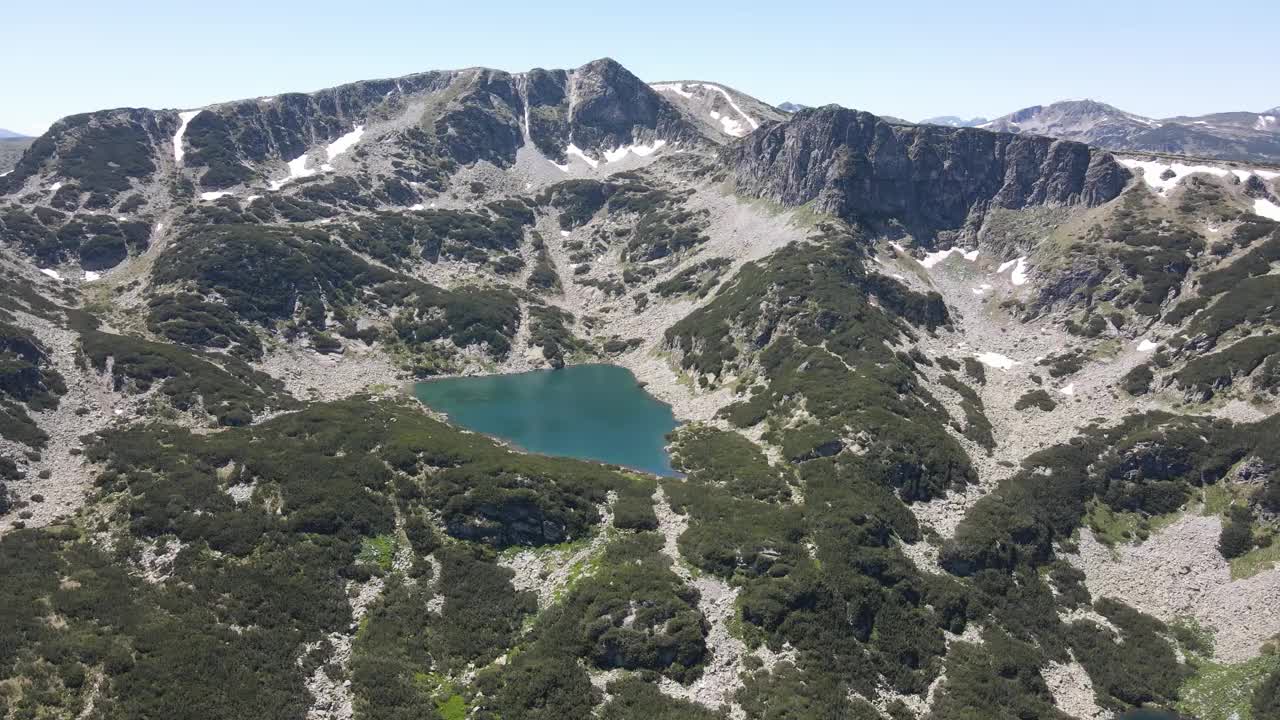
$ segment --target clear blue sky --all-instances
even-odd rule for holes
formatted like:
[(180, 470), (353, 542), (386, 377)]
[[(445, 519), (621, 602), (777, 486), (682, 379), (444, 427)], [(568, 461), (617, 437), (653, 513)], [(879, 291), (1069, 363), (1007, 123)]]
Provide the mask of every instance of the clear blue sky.
[(914, 120), (941, 114), (996, 116), (1024, 106), (1086, 96), (1153, 117), (1280, 106), (1280, 2), (1265, 0), (1210, 2), (1123, 0), (1064, 2), (816, 2), (809, 0), (728, 3), (685, 0), (554, 2), (550, 0), (421, 2), (228, 0), (148, 2), (133, 0), (26, 0), (10, 3), (0, 16), (0, 61), (4, 71), (0, 102), (0, 127), (31, 133), (70, 113), (119, 106), (182, 107), (427, 70), (482, 65), (515, 71), (536, 67), (572, 67), (602, 56), (612, 56), (645, 80), (704, 79), (723, 82), (769, 102), (834, 103)]

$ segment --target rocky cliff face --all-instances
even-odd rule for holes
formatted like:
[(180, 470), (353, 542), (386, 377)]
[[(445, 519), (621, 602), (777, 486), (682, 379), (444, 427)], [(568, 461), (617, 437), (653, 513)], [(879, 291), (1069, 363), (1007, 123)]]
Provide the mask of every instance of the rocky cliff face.
[(789, 123), (767, 126), (726, 152), (739, 191), (792, 206), (813, 202), (817, 208), (847, 219), (873, 223), (898, 223), (922, 241), (941, 230), (956, 230), (980, 221), (987, 208), (1021, 208), (1036, 205), (1098, 205), (1117, 196), (1131, 175), (1108, 154), (1078, 143), (970, 129), (892, 125), (869, 113), (831, 106), (800, 112)]

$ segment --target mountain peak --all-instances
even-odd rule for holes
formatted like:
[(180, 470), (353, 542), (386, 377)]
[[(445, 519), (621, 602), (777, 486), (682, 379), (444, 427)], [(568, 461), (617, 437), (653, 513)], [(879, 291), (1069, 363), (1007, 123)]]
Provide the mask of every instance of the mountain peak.
[(579, 71), (616, 72), (620, 71), (630, 73), (621, 63), (610, 57), (605, 56), (588, 62), (578, 68)]
[(0, 139), (22, 139), (28, 137), (20, 133), (13, 132), (3, 128), (0, 128)]

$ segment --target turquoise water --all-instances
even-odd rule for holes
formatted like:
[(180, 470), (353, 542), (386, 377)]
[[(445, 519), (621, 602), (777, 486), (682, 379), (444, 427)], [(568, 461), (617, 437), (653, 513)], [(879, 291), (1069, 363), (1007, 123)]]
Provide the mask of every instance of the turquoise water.
[(457, 425), (506, 440), (529, 452), (601, 461), (662, 475), (673, 475), (664, 436), (677, 426), (671, 408), (645, 392), (628, 369), (613, 364), (572, 365), (563, 369), (478, 377), (450, 378), (419, 383), (414, 387), (417, 398), (431, 408), (444, 413)]

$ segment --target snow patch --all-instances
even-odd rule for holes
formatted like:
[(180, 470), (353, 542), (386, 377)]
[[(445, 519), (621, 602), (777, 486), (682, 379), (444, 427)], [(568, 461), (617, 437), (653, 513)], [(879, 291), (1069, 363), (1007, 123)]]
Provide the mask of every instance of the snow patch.
[(709, 114), (713, 120), (718, 120), (722, 126), (722, 131), (729, 135), (736, 137), (741, 137), (749, 132), (746, 128), (744, 124), (732, 118), (713, 110)]
[(83, 280), (86, 282), (91, 282), (99, 280), (101, 277), (101, 273), (94, 271), (85, 271)]
[(1276, 116), (1270, 115), (1259, 116), (1255, 124), (1255, 129), (1266, 131), (1275, 127), (1277, 123), (1277, 119)]
[(685, 90), (683, 83), (662, 83), (650, 86), (655, 90), (661, 92), (671, 92), (689, 100), (693, 98), (693, 94)]
[[(584, 154), (586, 153), (571, 142), (565, 150), (566, 155), (579, 157), (591, 167), (596, 168), (600, 162)], [(564, 168), (568, 168), (567, 164)]]
[(1075, 393), (1074, 382), (1059, 389), (1060, 393), (1066, 396), (1073, 396)]
[(1270, 200), (1263, 198), (1258, 198), (1254, 200), (1254, 214), (1275, 220), (1280, 220), (1280, 207)]
[(232, 195), (233, 193), (229, 191), (211, 191), (207, 192), (201, 193), (200, 198), (205, 201), (213, 201), (225, 196)]
[[(708, 83), (702, 83), (701, 87), (720, 93), (729, 105), (739, 115), (749, 124), (752, 130), (758, 129), (759, 125), (758, 122), (746, 113), (736, 104), (728, 91), (719, 86)], [(741, 127), (738, 123), (733, 122), (737, 132), (728, 130), (729, 124), (723, 118), (721, 121), (725, 128), (725, 133), (739, 137), (748, 133), (745, 127)]]
[(985, 365), (1006, 371), (1021, 363), (997, 352), (987, 352), (979, 353), (974, 356), (979, 362)]
[(174, 157), (176, 165), (181, 165), (184, 157), (183, 139), (189, 122), (204, 110), (179, 112), (180, 125), (173, 138)]
[(45, 268), (39, 269), (39, 271), (43, 274), (53, 279), (58, 280), (62, 279), (60, 274), (56, 270)]
[(1024, 285), (1028, 280), (1028, 269), (1025, 262), (1025, 257), (1020, 257), (1017, 261), (1010, 278), (1012, 283), (1016, 286)]
[(1144, 353), (1153, 351), (1159, 347), (1160, 344), (1144, 338), (1138, 344), (1137, 350)]
[(973, 294), (980, 296), (984, 295), (987, 291), (991, 290), (993, 286), (988, 283), (984, 283), (972, 289)]
[(1280, 172), (1271, 171), (1255, 168), (1247, 169), (1232, 169), (1231, 172), (1242, 181), (1247, 181), (1252, 175), (1256, 175), (1265, 180), (1272, 180), (1280, 176)]
[(569, 231), (561, 230), (559, 234), (563, 237), (567, 237), (571, 234)]
[(352, 131), (343, 135), (335, 140), (326, 147), (326, 153), (329, 161), (333, 160), (347, 150), (354, 146), (360, 139), (364, 132), (364, 125), (356, 125)]
[(920, 262), (924, 267), (931, 268), (941, 262), (954, 253), (971, 262), (976, 260), (980, 251), (976, 250), (966, 252), (954, 247), (949, 249), (926, 254), (925, 258)]
[(1028, 279), (1028, 268), (1026, 264), (1026, 257), (1022, 256), (1015, 259), (1003, 262), (998, 267), (997, 274), (1001, 274), (1012, 268), (1012, 272), (1010, 276), (1010, 281), (1016, 286), (1024, 285)]
[[(1177, 185), (1184, 177), (1197, 173), (1204, 173), (1213, 175), (1217, 177), (1223, 177), (1229, 174), (1229, 170), (1223, 167), (1202, 165), (1188, 165), (1180, 162), (1146, 161), (1129, 158), (1125, 158), (1118, 160), (1121, 164), (1131, 169), (1141, 168), (1143, 172), (1143, 178), (1147, 185), (1158, 192), (1163, 193)], [(1168, 171), (1172, 171), (1173, 176), (1167, 179), (1163, 177)]]
[(55, 192), (55, 193), (63, 187), (63, 183), (60, 181), (53, 183), (50, 187), (50, 192)]
[(288, 183), (295, 180), (305, 178), (316, 174), (316, 170), (307, 168), (309, 157), (304, 152), (304, 154), (288, 162), (289, 176), (280, 180), (272, 181), (269, 186), (273, 190), (278, 190)]
[(610, 163), (619, 161), (625, 158), (628, 154), (633, 153), (640, 157), (646, 157), (651, 155), (666, 144), (666, 140), (655, 140), (652, 144), (648, 145), (635, 144), (604, 151), (605, 162)]

